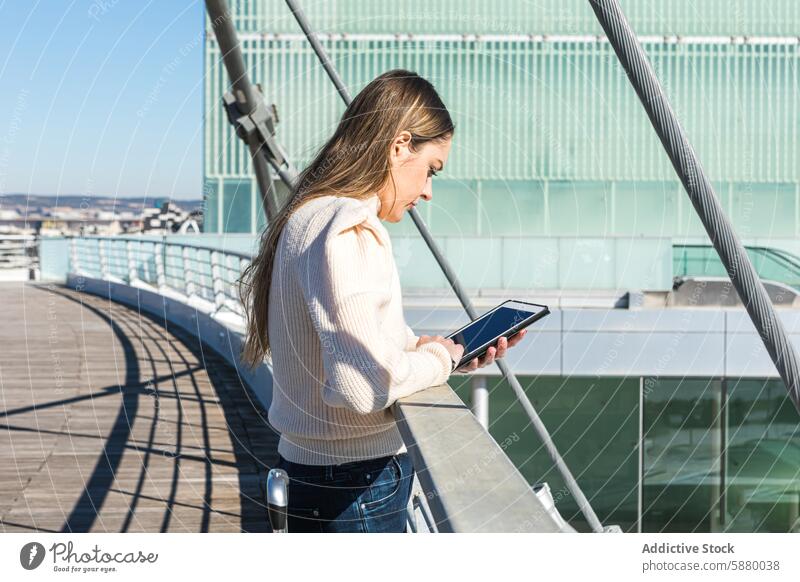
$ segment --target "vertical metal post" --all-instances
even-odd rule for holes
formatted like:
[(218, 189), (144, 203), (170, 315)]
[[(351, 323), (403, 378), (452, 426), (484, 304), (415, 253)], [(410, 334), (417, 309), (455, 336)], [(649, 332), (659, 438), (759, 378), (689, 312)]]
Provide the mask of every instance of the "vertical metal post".
[(77, 274), (80, 272), (80, 268), (77, 249), (77, 238), (73, 236), (70, 240), (70, 272)]
[(487, 386), (487, 377), (484, 375), (475, 375), (472, 380), (472, 390), (471, 394), (472, 402), (472, 411), (478, 421), (484, 428), (488, 430), (489, 416), (489, 398)]
[(25, 260), (28, 265), (28, 274), (29, 280), (37, 280), (37, 275), (36, 274), (40, 267), (41, 263), (41, 249), (40, 238), (38, 235), (34, 235), (31, 239), (25, 241), (24, 248)]
[(645, 441), (644, 430), (644, 377), (639, 376), (639, 403), (638, 426), (638, 459), (637, 482), (637, 533), (642, 533), (643, 519), (643, 492)]
[(424, 520), (429, 532), (434, 533), (439, 533), (438, 527), (435, 521), (428, 505), (424, 493), (420, 490), (418, 494), (413, 495), (412, 497), (415, 509), (415, 514), (418, 509)]
[(710, 495), (711, 507), (709, 512), (710, 524), (710, 529), (712, 533), (720, 531), (721, 521), (721, 474), (722, 440), (721, 419), (722, 413), (721, 380), (712, 380), (711, 405), (711, 416), (712, 422), (710, 443), (712, 463), (709, 471), (710, 475), (718, 475), (717, 479), (711, 478)]
[(688, 247), (684, 246), (683, 249), (683, 257), (684, 271), (683, 276), (689, 276), (688, 269)]
[(108, 267), (107, 263), (106, 250), (103, 244), (106, 240), (101, 238), (102, 239), (98, 239), (98, 257), (99, 263), (100, 277), (103, 281), (108, 279)]
[(126, 253), (128, 273), (128, 284), (133, 284), (138, 278), (138, 272), (136, 266), (134, 249), (133, 248), (133, 241), (128, 240), (126, 243)]
[(408, 533), (418, 533), (418, 527), (416, 513), (415, 509), (413, 496), (413, 492), (406, 507), (407, 519), (407, 527)]
[(729, 420), (728, 415), (728, 377), (722, 377), (721, 382), (721, 419), (720, 426), (721, 430), (720, 481), (720, 520), (721, 530), (725, 531), (727, 516), (727, 494), (728, 446), (728, 424)]
[(224, 293), (221, 272), (220, 259), (218, 251), (211, 251), (211, 267), (212, 287), (216, 311), (218, 311), (224, 307)]
[[(248, 266), (250, 261), (244, 258), (239, 259), (239, 273), (243, 273)], [(237, 311), (243, 316), (245, 316), (244, 308), (241, 303), (237, 301), (235, 304)]]
[(154, 257), (156, 273), (156, 286), (159, 292), (160, 292), (166, 287), (165, 270), (163, 253), (164, 243), (156, 243), (154, 250)]
[(190, 298), (195, 294), (194, 274), (192, 268), (190, 253), (190, 249), (187, 245), (182, 248), (182, 262), (185, 281), (185, 286), (184, 290), (187, 297)]
[(147, 254), (147, 251), (142, 250), (144, 243), (140, 243), (139, 248), (140, 252), (139, 256), (141, 261), (142, 268), (144, 273), (144, 282), (151, 284), (153, 283), (153, 279), (151, 271), (151, 265), (150, 258)]

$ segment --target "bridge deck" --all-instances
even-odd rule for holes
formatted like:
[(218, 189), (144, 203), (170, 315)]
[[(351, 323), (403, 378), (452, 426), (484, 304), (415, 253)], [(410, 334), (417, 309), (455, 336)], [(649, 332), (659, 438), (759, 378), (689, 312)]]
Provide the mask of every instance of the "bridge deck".
[(0, 531), (73, 531), (132, 532), (269, 531), (263, 492), (265, 475), (277, 460), (277, 436), (268, 426), (265, 412), (240, 383), (235, 370), (191, 336), (129, 308), (55, 285), (0, 284), (4, 321), (0, 335)]

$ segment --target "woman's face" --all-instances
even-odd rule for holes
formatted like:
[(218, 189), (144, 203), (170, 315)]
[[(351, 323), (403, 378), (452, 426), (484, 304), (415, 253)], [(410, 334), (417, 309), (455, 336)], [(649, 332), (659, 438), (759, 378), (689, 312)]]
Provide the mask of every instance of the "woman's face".
[(411, 134), (407, 131), (402, 131), (392, 143), (390, 154), (391, 171), (394, 182), (390, 179), (378, 194), (381, 201), (381, 206), (378, 215), (379, 219), (391, 222), (399, 222), (405, 213), (415, 206), (421, 198), (429, 202), (432, 198), (432, 176), (443, 168), (447, 161), (452, 139), (448, 138), (445, 142), (428, 142), (413, 153), (409, 148)]

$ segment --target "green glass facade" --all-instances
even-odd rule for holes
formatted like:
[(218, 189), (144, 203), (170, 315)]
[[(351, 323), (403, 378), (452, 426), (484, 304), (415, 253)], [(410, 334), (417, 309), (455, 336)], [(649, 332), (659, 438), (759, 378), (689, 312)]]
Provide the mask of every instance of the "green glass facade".
[[(492, 5), (478, 2), (441, 2), (432, 9), (428, 3), (403, 2), (402, 10), (374, 4), (367, 19), (360, 4), (342, 1), (309, 3), (306, 9), (317, 29), (329, 35), (321, 39), (352, 94), (385, 69), (404, 67), (417, 71), (437, 85), (458, 127), (448, 167), (435, 184), (431, 228), (436, 234), (628, 236), (655, 234), (683, 239), (706, 236), (608, 43), (589, 36), (600, 33), (586, 2), (509, 2), (503, 14), (492, 14)], [(725, 207), (743, 237), (793, 238), (800, 235), (800, 119), (797, 92), (800, 51), (796, 38), (800, 17), (797, 2), (639, 2), (624, 3), (634, 27), (643, 39), (652, 62)], [(268, 102), (275, 102), (280, 113), (279, 137), (294, 163), (301, 168), (332, 131), (344, 107), (283, 4), (262, 2), (232, 2), (242, 36), (243, 55), (255, 81), (264, 83)], [(227, 180), (250, 180), (252, 197), (256, 198), (246, 146), (235, 138), (218, 100), (228, 84), (212, 34), (206, 38), (205, 176), (223, 194), (222, 207), (239, 205), (225, 194)], [(224, 221), (224, 212), (206, 222), (209, 232), (258, 228), (258, 219), (235, 211), (234, 221)], [(413, 229), (410, 220), (392, 227), (397, 234)], [(662, 35), (681, 35), (686, 42), (671, 42)], [(722, 35), (748, 35), (747, 44)], [(415, 37), (394, 37), (388, 33), (414, 33)], [(459, 35), (482, 33), (480, 38)]]
[[(602, 523), (620, 525), (625, 532), (800, 532), (800, 429), (796, 412), (780, 380), (640, 377), (617, 378), (520, 376), (520, 382)], [(489, 377), (490, 407), (490, 432), (531, 484), (547, 481), (560, 513), (578, 529), (590, 529), (505, 380)], [(451, 384), (466, 403), (470, 398), (470, 379), (453, 377)]]
[[(638, 518), (639, 464), (639, 378), (519, 377), (520, 383), (551, 434), (553, 440), (599, 518), (605, 524), (619, 524), (624, 531), (636, 531)], [(498, 443), (508, 442), (505, 451), (531, 484), (547, 481), (559, 512), (578, 530), (589, 530), (573, 498), (507, 383), (497, 378), (489, 378), (488, 383), (490, 398), (490, 432)], [(469, 402), (470, 393), (469, 378), (454, 378), (449, 382), (465, 402)]]
[[(392, 3), (368, 3), (368, 11), (363, 0), (306, 0), (302, 6), (311, 18), (316, 30), (339, 33), (376, 32), (425, 34), (453, 32), (479, 34), (521, 33), (526, 34), (598, 34), (602, 32), (585, 0), (541, 0), (534, 2), (507, 0), (500, 6), (480, 0), (404, 0)], [(650, 35), (682, 34), (687, 35), (722, 35), (789, 36), (796, 35), (800, 21), (800, 5), (792, 0), (670, 0), (622, 0), (621, 5), (639, 34)], [(297, 32), (297, 25), (283, 3), (261, 0), (229, 0), (237, 30), (244, 32)]]

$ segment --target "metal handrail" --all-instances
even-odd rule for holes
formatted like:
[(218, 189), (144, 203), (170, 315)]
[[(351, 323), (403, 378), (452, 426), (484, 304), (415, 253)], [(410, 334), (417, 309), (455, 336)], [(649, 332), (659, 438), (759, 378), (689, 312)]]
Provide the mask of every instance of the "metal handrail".
[(187, 243), (145, 239), (134, 237), (112, 237), (91, 236), (70, 238), (70, 272), (135, 286), (141, 286), (183, 297), (187, 303), (205, 302), (214, 314), (224, 311), (240, 316), (245, 315), (238, 296), (237, 281), (240, 273), (252, 257), (244, 253), (198, 246)]
[(11, 270), (26, 269), (32, 271), (38, 268), (39, 264), (38, 248), (39, 238), (36, 234), (0, 234), (0, 271), (7, 269)]
[[(679, 276), (692, 276), (689, 272), (689, 262), (696, 262), (698, 259), (725, 267), (712, 245), (696, 244), (673, 244), (673, 264), (676, 257), (675, 251), (682, 253), (679, 257), (683, 265), (683, 269)], [(745, 245), (745, 250), (749, 253), (756, 254), (772, 262), (772, 264), (786, 271), (786, 275), (789, 275), (800, 278), (800, 259), (787, 251), (759, 245)], [(706, 251), (706, 255), (702, 257), (689, 257), (688, 250)], [(798, 285), (798, 279), (787, 280), (780, 278), (775, 280), (794, 286)], [(763, 276), (760, 271), (758, 276)], [(757, 271), (761, 270), (760, 265)]]

